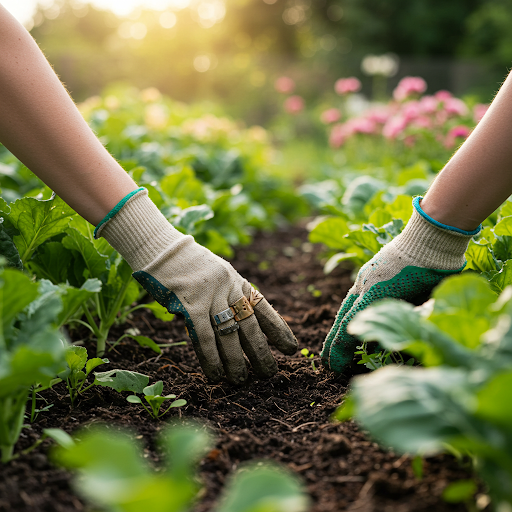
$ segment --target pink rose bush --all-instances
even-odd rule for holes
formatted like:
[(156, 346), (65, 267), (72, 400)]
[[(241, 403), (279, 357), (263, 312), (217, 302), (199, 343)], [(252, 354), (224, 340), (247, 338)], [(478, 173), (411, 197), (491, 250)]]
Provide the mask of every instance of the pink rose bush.
[[(483, 117), (488, 106), (479, 104), (471, 111), (464, 101), (455, 97), (448, 91), (439, 91), (432, 95), (426, 95), (427, 85), (421, 77), (404, 77), (393, 91), (393, 99), (386, 104), (371, 107), (361, 115), (347, 119), (331, 117), (329, 122), (327, 113), (334, 109), (326, 110), (322, 115), (322, 121), (326, 124), (331, 124), (329, 139), (331, 147), (338, 148), (346, 144), (353, 138), (364, 136), (387, 143), (401, 144), (406, 148), (411, 148), (420, 143), (438, 147), (451, 149), (465, 140), (474, 126)], [(360, 85), (347, 83), (348, 78), (337, 80), (335, 87), (337, 93), (346, 94), (350, 91), (359, 90)]]
[(339, 109), (335, 108), (333, 108), (323, 111), (320, 118), (323, 124), (331, 124), (336, 122), (340, 120), (341, 118), (341, 113)]

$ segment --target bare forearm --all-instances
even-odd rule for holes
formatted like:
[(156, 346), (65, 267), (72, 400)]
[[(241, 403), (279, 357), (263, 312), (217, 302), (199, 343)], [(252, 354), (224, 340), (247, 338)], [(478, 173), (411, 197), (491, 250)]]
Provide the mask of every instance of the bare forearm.
[(106, 150), (88, 126), (33, 39), (25, 29), (0, 5), (0, 84), (0, 141), (29, 168), (81, 215), (95, 225), (127, 194), (137, 187), (133, 181)]
[(512, 77), (509, 75), (483, 119), (437, 177), (422, 202), (422, 206), (425, 212), (438, 221), (466, 230), (473, 230), (504, 201), (512, 194)]

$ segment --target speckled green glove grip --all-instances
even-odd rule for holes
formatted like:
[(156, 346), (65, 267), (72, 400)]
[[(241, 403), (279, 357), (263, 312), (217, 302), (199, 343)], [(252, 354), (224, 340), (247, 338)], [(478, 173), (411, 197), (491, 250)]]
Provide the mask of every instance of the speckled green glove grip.
[(413, 200), (414, 210), (411, 219), (401, 234), (383, 248), (368, 262), (360, 270), (353, 286), (349, 291), (337, 315), (334, 323), (325, 341), (321, 355), (323, 363), (330, 369), (339, 373), (347, 373), (350, 368), (354, 352), (359, 342), (349, 331), (349, 323), (357, 313), (379, 299), (390, 298), (409, 300), (420, 294), (428, 293), (446, 276), (460, 272), (465, 266), (464, 254), (471, 237), (480, 231), (467, 232), (437, 223), (423, 212), (420, 205), (420, 197)]
[[(104, 220), (96, 229), (95, 236), (102, 236), (123, 256), (134, 271), (134, 277), (155, 299), (172, 313), (180, 314), (184, 317), (188, 332), (204, 373), (212, 380), (217, 381), (225, 375), (232, 383), (241, 383), (248, 377), (244, 353), (249, 360), (256, 374), (261, 377), (269, 377), (277, 372), (277, 365), (269, 348), (269, 342), (284, 354), (291, 355), (297, 350), (297, 341), (286, 323), (263, 297), (254, 306), (254, 314), (238, 321), (238, 329), (221, 336), (212, 325), (212, 317), (226, 310), (244, 296), (250, 300), (252, 287), (230, 264), (195, 242), (192, 236), (183, 235), (170, 224), (148, 197), (146, 189), (139, 189), (125, 198)], [(222, 328), (236, 327), (234, 318), (221, 323)]]

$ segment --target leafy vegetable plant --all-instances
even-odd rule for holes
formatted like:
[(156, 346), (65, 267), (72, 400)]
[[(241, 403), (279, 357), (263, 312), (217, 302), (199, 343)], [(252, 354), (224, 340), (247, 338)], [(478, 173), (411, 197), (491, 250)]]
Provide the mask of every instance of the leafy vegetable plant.
[[(160, 437), (160, 446), (164, 453), (166, 463), (158, 472), (153, 471), (142, 456), (142, 447), (125, 433), (115, 433), (105, 429), (94, 428), (77, 434), (73, 445), (65, 447), (61, 446), (52, 450), (55, 462), (79, 473), (74, 483), (78, 492), (94, 506), (113, 512), (132, 512), (136, 510), (150, 510), (154, 512), (184, 512), (193, 510), (200, 490), (194, 473), (199, 460), (206, 455), (211, 448), (211, 436), (203, 427), (195, 425), (168, 427)], [(228, 483), (222, 494), (219, 505), (213, 509), (217, 512), (251, 512), (260, 511), (285, 512), (305, 512), (308, 508), (309, 501), (297, 480), (284, 469), (265, 463), (244, 466)]]
[(186, 400), (182, 399), (175, 400), (165, 411), (160, 412), (161, 405), (168, 400), (175, 399), (176, 395), (172, 394), (164, 396), (161, 396), (163, 389), (163, 381), (159, 381), (150, 386), (146, 386), (143, 390), (144, 397), (151, 408), (146, 407), (142, 401), (141, 398), (135, 395), (131, 395), (127, 397), (127, 401), (131, 403), (140, 403), (148, 413), (155, 419), (157, 419), (166, 414), (171, 408), (180, 407), (186, 405)]
[(38, 286), (18, 270), (6, 268), (0, 270), (0, 450), (1, 462), (6, 464), (13, 456), (13, 451), (22, 429), (27, 399), (31, 388), (38, 384), (42, 387), (49, 386), (55, 375), (63, 369), (65, 364), (64, 359), (65, 345), (54, 325), (63, 305), (59, 297), (55, 296), (43, 302), (38, 300)]
[(449, 448), (453, 453), (468, 454), (476, 460), (475, 468), (487, 483), (498, 510), (512, 503), (512, 415), (507, 405), (512, 383), (512, 287), (507, 287), (498, 298), (485, 278), (468, 273), (446, 279), (433, 293), (434, 300), (418, 309), (402, 301), (385, 300), (358, 314), (349, 325), (349, 331), (367, 340), (377, 341), (387, 350), (409, 352), (427, 368), (387, 366), (363, 377), (353, 379), (351, 396), (335, 415), (339, 420), (353, 415), (379, 440), (398, 451), (423, 455), (436, 453)]

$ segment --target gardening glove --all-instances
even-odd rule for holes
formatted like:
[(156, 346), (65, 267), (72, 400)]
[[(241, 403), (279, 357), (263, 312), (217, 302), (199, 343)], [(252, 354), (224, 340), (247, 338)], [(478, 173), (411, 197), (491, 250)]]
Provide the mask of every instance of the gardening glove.
[(147, 190), (142, 187), (127, 196), (108, 214), (96, 228), (95, 237), (103, 236), (122, 256), (134, 271), (133, 276), (149, 292), (151, 296), (170, 312), (184, 316), (187, 330), (202, 368), (207, 377), (217, 382), (223, 377), (223, 369), (229, 381), (238, 384), (246, 380), (247, 374), (244, 351), (258, 377), (268, 378), (277, 372), (277, 365), (269, 349), (268, 342), (287, 355), (292, 355), (297, 350), (297, 342), (286, 322), (254, 288), (227, 262), (195, 242), (192, 236), (182, 234), (171, 225), (149, 198)]
[(481, 227), (469, 232), (439, 223), (426, 214), (420, 207), (421, 196), (413, 200), (413, 214), (403, 232), (386, 245), (368, 262), (360, 269), (355, 282), (342, 303), (333, 325), (325, 341), (321, 354), (322, 361), (329, 369), (341, 373), (347, 372), (350, 368), (354, 352), (359, 343), (356, 337), (350, 334), (346, 327), (356, 314), (377, 300), (388, 297), (409, 300), (420, 294), (429, 293), (444, 277), (461, 272), (466, 264), (464, 254), (467, 249), (470, 239), (480, 231)]

